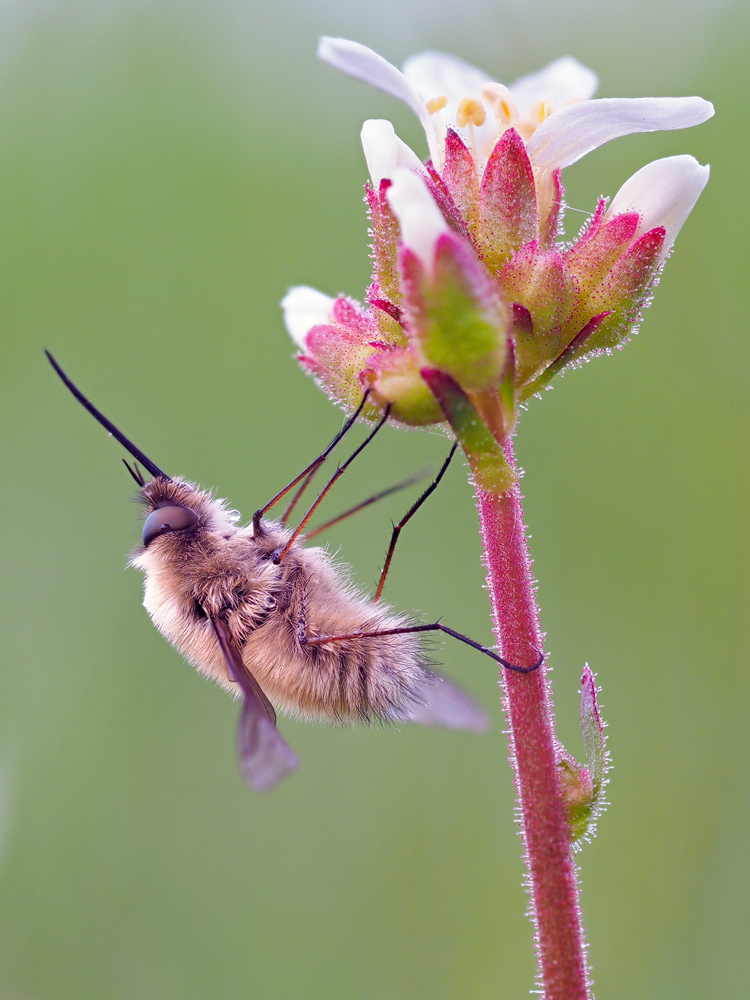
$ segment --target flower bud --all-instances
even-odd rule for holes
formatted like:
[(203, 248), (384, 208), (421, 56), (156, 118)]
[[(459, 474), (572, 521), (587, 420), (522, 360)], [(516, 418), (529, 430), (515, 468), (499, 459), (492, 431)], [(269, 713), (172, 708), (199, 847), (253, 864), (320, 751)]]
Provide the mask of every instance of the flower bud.
[(602, 724), (598, 711), (595, 678), (587, 664), (581, 680), (582, 687), (580, 716), (586, 760), (586, 766), (581, 765), (563, 749), (557, 754), (558, 782), (567, 814), (572, 844), (593, 833), (593, 825), (603, 806), (601, 796), (605, 783), (605, 776), (608, 763)]

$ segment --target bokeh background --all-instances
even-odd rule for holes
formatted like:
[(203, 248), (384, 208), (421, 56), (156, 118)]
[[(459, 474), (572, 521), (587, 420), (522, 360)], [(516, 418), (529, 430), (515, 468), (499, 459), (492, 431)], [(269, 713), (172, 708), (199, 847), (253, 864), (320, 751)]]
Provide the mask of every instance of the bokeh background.
[[(419, 127), (398, 103), (315, 62), (319, 33), (356, 37), (395, 61), (428, 46), (453, 51), (509, 81), (569, 52), (601, 74), (601, 97), (700, 93), (717, 104), (717, 118), (696, 130), (624, 138), (566, 171), (568, 204), (586, 212), (648, 159), (685, 151), (712, 165), (711, 182), (681, 234), (640, 334), (625, 351), (567, 375), (523, 416), (517, 443), (562, 739), (580, 756), (577, 699), (583, 662), (598, 672), (614, 767), (598, 838), (579, 855), (597, 998), (672, 1000), (745, 997), (750, 976), (748, 557), (748, 72), (750, 21), (745, 3), (518, 0), (336, 2), (25, 0), (0, 6), (0, 495), (2, 506), (0, 725), (0, 996), (5, 1000), (233, 1000), (436, 1000), (526, 996), (535, 970), (496, 675), (482, 657), (451, 644), (439, 658), (494, 716), (487, 738), (418, 730), (333, 730), (284, 720), (282, 729), (303, 759), (300, 771), (269, 797), (256, 798), (241, 785), (233, 757), (236, 705), (190, 670), (153, 629), (141, 605), (141, 582), (124, 562), (141, 529), (121, 451), (66, 393), (41, 356), (47, 346), (109, 416), (164, 468), (214, 487), (247, 515), (300, 469), (339, 426), (340, 416), (294, 363), (277, 302), (293, 282), (361, 296), (369, 275), (359, 125), (365, 117), (392, 117), (403, 137), (423, 151)], [(387, 589), (393, 603), (491, 641), (472, 494), (459, 465), (404, 537)], [(330, 514), (445, 454), (444, 437), (389, 430), (354, 468), (328, 507)], [(401, 494), (330, 533), (362, 587), (374, 585), (391, 525), (411, 499)], [(572, 233), (586, 216), (569, 212)]]

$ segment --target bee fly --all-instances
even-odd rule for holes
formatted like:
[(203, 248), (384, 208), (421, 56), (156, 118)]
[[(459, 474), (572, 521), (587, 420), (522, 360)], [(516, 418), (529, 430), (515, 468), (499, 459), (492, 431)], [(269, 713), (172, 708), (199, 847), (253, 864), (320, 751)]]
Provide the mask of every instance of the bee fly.
[[(287, 518), (312, 477), (361, 414), (368, 394), (325, 451), (253, 516), (251, 523), (243, 528), (223, 501), (179, 478), (170, 477), (136, 447), (85, 398), (47, 351), (49, 362), (72, 394), (136, 460), (128, 469), (138, 485), (145, 513), (142, 542), (129, 561), (145, 574), (144, 604), (158, 630), (194, 667), (243, 700), (238, 732), (238, 755), (243, 778), (256, 792), (270, 789), (298, 766), (298, 758), (277, 730), (273, 701), (283, 710), (305, 718), (332, 722), (393, 721), (483, 732), (489, 725), (485, 713), (466, 693), (429, 669), (419, 641), (421, 632), (443, 632), (479, 650), (507, 668), (524, 672), (534, 670), (543, 660), (526, 669), (507, 662), (491, 650), (438, 622), (422, 625), (379, 602), (400, 530), (438, 485), (456, 450), (455, 443), (437, 476), (395, 528), (374, 599), (359, 594), (325, 549), (302, 545), (304, 527), (332, 486), (388, 419), (387, 410), (368, 437), (337, 470), (296, 529), (286, 527)], [(305, 540), (394, 490), (415, 482), (414, 478), (370, 498), (306, 536)], [(266, 513), (297, 486), (297, 491), (280, 521), (265, 520)], [(146, 482), (138, 462), (152, 475)]]

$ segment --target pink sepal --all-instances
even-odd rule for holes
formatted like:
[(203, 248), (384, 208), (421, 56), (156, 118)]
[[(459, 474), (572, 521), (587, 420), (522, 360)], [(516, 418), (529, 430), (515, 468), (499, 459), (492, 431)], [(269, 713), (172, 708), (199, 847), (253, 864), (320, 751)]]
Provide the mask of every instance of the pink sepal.
[(554, 171), (549, 185), (551, 189), (547, 195), (550, 199), (549, 204), (545, 211), (541, 212), (542, 218), (539, 229), (540, 246), (549, 248), (555, 245), (559, 230), (560, 214), (563, 206), (564, 190), (561, 178), (561, 170)]
[(351, 335), (365, 341), (373, 339), (379, 332), (372, 315), (369, 311), (364, 310), (362, 306), (354, 300), (344, 296), (339, 296), (334, 302), (332, 309), (332, 317), (336, 326), (340, 326)]
[(377, 350), (371, 343), (379, 338), (380, 330), (371, 313), (352, 300), (342, 296), (334, 301), (332, 309), (333, 323), (314, 326), (308, 332), (304, 340), (305, 354), (299, 357), (300, 362), (320, 381), (334, 398), (348, 405), (361, 396), (360, 373), (367, 366), (369, 359)]
[(514, 252), (538, 235), (538, 218), (534, 175), (523, 141), (515, 129), (509, 128), (503, 134), (491, 153), (485, 169), (480, 188), (478, 241), (482, 255), (491, 270), (498, 271)]
[(574, 287), (565, 270), (562, 255), (556, 249), (542, 250), (537, 239), (520, 248), (498, 277), (506, 299), (523, 305), (532, 314), (534, 337), (543, 337), (560, 325), (567, 313), (573, 298)]
[(522, 336), (531, 337), (533, 334), (533, 321), (530, 311), (524, 306), (519, 303), (513, 303), (513, 331), (516, 336)]
[(462, 237), (467, 238), (469, 234), (467, 224), (443, 179), (434, 168), (432, 161), (427, 161), (426, 165), (427, 175), (423, 178), (446, 221), (453, 231)]
[(442, 177), (445, 184), (467, 225), (469, 232), (476, 230), (479, 200), (479, 181), (474, 160), (469, 150), (455, 131), (449, 127), (446, 134), (445, 145), (445, 156)]
[(587, 234), (563, 255), (563, 259), (567, 271), (575, 279), (579, 300), (584, 299), (597, 285), (601, 283), (620, 257), (629, 246), (635, 235), (639, 220), (638, 212), (619, 214), (604, 226), (597, 226), (597, 231), (592, 235)]
[(506, 334), (512, 322), (511, 311), (500, 297), (497, 287), (478, 261), (472, 247), (452, 232), (442, 233), (437, 242), (432, 275), (428, 275), (419, 258), (406, 247), (402, 248), (400, 260), (404, 298), (405, 320), (409, 335), (418, 341), (425, 359), (432, 366), (450, 374), (464, 390), (483, 389), (496, 383), (501, 376), (506, 350)]
[(388, 300), (380, 296), (380, 288), (377, 282), (374, 282), (368, 291), (367, 298), (368, 305), (385, 313), (398, 324), (401, 325), (403, 312), (401, 308)]
[(386, 192), (392, 182), (388, 179), (384, 178), (380, 184), (379, 191), (375, 192), (369, 183), (366, 186), (366, 198), (369, 208), (372, 226), (375, 277), (383, 291), (383, 297), (399, 305), (401, 295), (398, 270), (398, 242), (400, 231), (398, 222), (386, 197)]
[(367, 364), (373, 376), (368, 381), (380, 406), (391, 405), (391, 417), (412, 426), (420, 426), (441, 422), (443, 418), (442, 410), (420, 373), (419, 362), (414, 351), (395, 349), (372, 355)]
[(597, 202), (597, 207), (594, 213), (584, 225), (574, 245), (577, 247), (581, 247), (588, 241), (595, 237), (600, 230), (607, 207), (607, 199), (601, 198)]
[(308, 332), (305, 343), (308, 354), (297, 356), (300, 363), (319, 380), (334, 399), (346, 405), (353, 405), (362, 397), (360, 375), (377, 349), (357, 335), (338, 327), (320, 325), (314, 327)]
[(656, 227), (635, 241), (619, 259), (609, 274), (586, 302), (586, 311), (590, 314), (611, 311), (612, 315), (607, 318), (587, 343), (593, 351), (618, 346), (626, 340), (632, 326), (638, 319), (648, 293), (659, 269), (666, 232), (663, 227)]

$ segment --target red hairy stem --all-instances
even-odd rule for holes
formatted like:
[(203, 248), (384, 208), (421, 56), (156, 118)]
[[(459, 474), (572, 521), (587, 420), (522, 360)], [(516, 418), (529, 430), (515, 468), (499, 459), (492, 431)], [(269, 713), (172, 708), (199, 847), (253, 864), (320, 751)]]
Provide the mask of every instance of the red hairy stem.
[[(537, 955), (545, 1000), (585, 1000), (589, 997), (584, 950), (584, 935), (567, 820), (557, 779), (556, 744), (550, 685), (544, 664), (528, 675), (501, 669), (504, 692), (504, 705), (510, 733), (511, 756), (521, 817), (526, 862), (531, 890)], [(543, 647), (519, 487), (515, 486), (510, 492), (498, 495), (477, 490), (477, 500), (495, 631), (503, 659), (521, 665), (533, 664)], [(504, 448), (509, 464), (514, 465), (513, 448), (508, 439)]]

